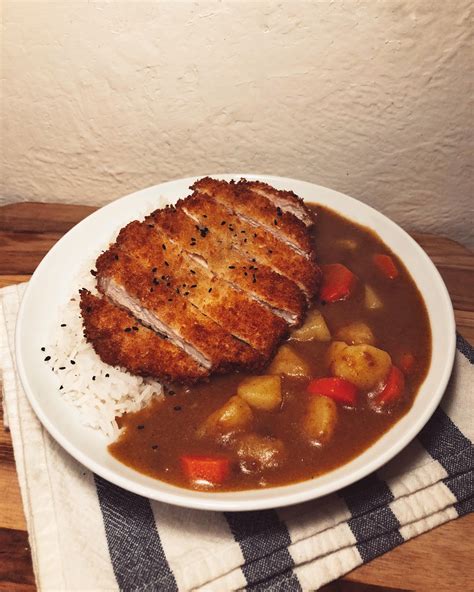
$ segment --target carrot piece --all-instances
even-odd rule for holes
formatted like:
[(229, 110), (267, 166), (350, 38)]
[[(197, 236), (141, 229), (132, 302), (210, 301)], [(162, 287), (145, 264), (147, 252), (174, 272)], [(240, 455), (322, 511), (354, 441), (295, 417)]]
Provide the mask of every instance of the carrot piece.
[(344, 265), (338, 263), (334, 264), (321, 265), (322, 273), (322, 282), (319, 297), (321, 301), (330, 303), (347, 299), (352, 293), (357, 282), (357, 277)]
[(344, 404), (355, 405), (357, 398), (357, 388), (350, 382), (342, 378), (334, 377), (326, 377), (312, 380), (308, 385), (307, 390), (310, 394), (325, 396), (332, 399), (336, 402)]
[(405, 386), (405, 379), (403, 374), (400, 369), (395, 366), (392, 366), (387, 378), (386, 384), (381, 392), (377, 396), (374, 401), (377, 406), (385, 407), (394, 405), (399, 402), (404, 392)]
[(406, 374), (410, 374), (413, 369), (415, 362), (415, 358), (413, 354), (409, 352), (406, 352), (401, 355), (399, 364), (401, 370)]
[(191, 481), (205, 481), (214, 485), (220, 485), (228, 478), (230, 471), (230, 463), (229, 459), (222, 457), (199, 456), (185, 455), (180, 458), (182, 469), (186, 476)]
[(386, 277), (391, 280), (396, 278), (400, 274), (393, 260), (389, 255), (381, 254), (376, 254), (373, 256), (373, 260), (376, 266), (382, 273)]

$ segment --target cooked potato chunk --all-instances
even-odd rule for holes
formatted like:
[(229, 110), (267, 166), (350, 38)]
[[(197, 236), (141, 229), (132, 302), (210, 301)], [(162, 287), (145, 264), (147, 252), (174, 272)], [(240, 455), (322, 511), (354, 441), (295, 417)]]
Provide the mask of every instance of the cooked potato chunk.
[(333, 341), (329, 346), (327, 350), (325, 355), (326, 365), (330, 368), (335, 359), (339, 356), (340, 352), (346, 348), (348, 344), (342, 341)]
[(283, 345), (279, 349), (268, 370), (269, 374), (285, 375), (295, 377), (309, 377), (311, 374), (309, 366), (306, 361), (299, 356), (289, 345)]
[(258, 472), (262, 470), (276, 468), (282, 464), (286, 459), (286, 451), (284, 443), (277, 438), (260, 436), (256, 434), (246, 434), (238, 437), (235, 442), (236, 450), (238, 456), (241, 462), (241, 468), (245, 473), (254, 472)]
[(198, 429), (197, 434), (200, 436), (217, 436), (234, 432), (242, 431), (249, 427), (252, 421), (253, 417), (252, 411), (248, 404), (238, 396), (232, 396), (225, 404), (210, 415)]
[(337, 245), (345, 249), (352, 251), (354, 251), (357, 247), (358, 246), (356, 240), (352, 239), (341, 239), (337, 241)]
[(321, 341), (328, 341), (331, 339), (331, 335), (324, 318), (318, 310), (314, 309), (309, 312), (303, 325), (291, 333), (291, 339), (302, 341), (308, 341), (312, 340)]
[(339, 329), (336, 334), (336, 338), (351, 345), (358, 344), (364, 344), (375, 345), (375, 338), (373, 332), (367, 324), (360, 322), (354, 322)]
[(347, 380), (359, 388), (366, 390), (370, 389), (379, 383), (387, 376), (392, 364), (391, 358), (387, 352), (366, 344), (349, 346), (337, 351), (330, 366), (330, 370), (333, 375)]
[(265, 375), (263, 376), (249, 377), (243, 380), (239, 385), (236, 393), (252, 407), (259, 410), (270, 411), (279, 407), (282, 401), (281, 388), (281, 377), (277, 375)]
[(366, 308), (373, 310), (379, 309), (383, 308), (383, 304), (374, 289), (367, 284), (365, 287), (365, 304)]
[(311, 395), (308, 405), (306, 413), (303, 420), (303, 433), (305, 437), (315, 444), (322, 445), (328, 442), (331, 438), (334, 432), (337, 421), (337, 405), (333, 400), (325, 396)]

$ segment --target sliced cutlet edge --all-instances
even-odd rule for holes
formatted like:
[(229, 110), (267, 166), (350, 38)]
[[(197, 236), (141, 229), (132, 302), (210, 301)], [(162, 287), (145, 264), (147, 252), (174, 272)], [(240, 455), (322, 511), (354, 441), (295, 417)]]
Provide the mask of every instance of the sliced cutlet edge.
[(191, 188), (201, 194), (208, 195), (224, 205), (246, 220), (250, 224), (266, 230), (298, 253), (308, 257), (312, 256), (312, 247), (311, 238), (307, 228), (303, 222), (292, 214), (274, 206), (267, 198), (260, 194), (250, 192), (241, 186), (206, 177), (197, 181)]
[(199, 364), (179, 347), (166, 338), (139, 323), (130, 313), (116, 306), (104, 297), (98, 297), (83, 288), (80, 292), (80, 305), (83, 321), (84, 335), (102, 361), (110, 365), (123, 367), (133, 374), (152, 377), (165, 382), (174, 382), (192, 384), (209, 376), (209, 371)]
[[(299, 324), (306, 310), (306, 301), (304, 295), (294, 282), (263, 265), (256, 265), (242, 255), (231, 245), (227, 252), (227, 256), (223, 257), (222, 243), (218, 239), (215, 230), (206, 225), (199, 224), (185, 213), (184, 207), (161, 209), (153, 212), (147, 220), (151, 221), (165, 234), (178, 245), (211, 269), (213, 273), (243, 290), (249, 295), (281, 317), (292, 326)], [(248, 242), (247, 236), (243, 236), (244, 243)], [(246, 231), (242, 229), (241, 233), (245, 235)]]
[[(224, 248), (232, 246), (253, 263), (257, 263), (268, 267), (292, 281), (303, 291), (308, 302), (316, 296), (319, 285), (321, 274), (320, 268), (314, 261), (299, 254), (263, 229), (256, 228), (221, 204), (216, 202), (210, 197), (196, 193), (178, 204), (191, 218), (213, 230), (215, 234), (215, 240), (220, 240)], [(247, 231), (244, 235), (241, 230)]]
[(185, 298), (154, 276), (151, 270), (147, 270), (135, 259), (115, 245), (110, 248), (97, 259), (97, 288), (117, 305), (126, 309), (145, 325), (157, 332), (168, 336), (170, 340), (194, 358), (199, 364), (213, 372), (222, 373), (245, 368), (260, 368), (264, 360), (259, 353), (234, 337), (198, 310)]
[(261, 181), (248, 181), (245, 179), (240, 179), (237, 186), (249, 191), (260, 194), (272, 202), (275, 207), (279, 207), (282, 211), (290, 213), (294, 215), (302, 221), (307, 227), (311, 227), (315, 221), (315, 216), (305, 204), (303, 200), (292, 191), (283, 190), (279, 190)]
[[(139, 260), (144, 269), (151, 270), (157, 282), (166, 281), (172, 288), (201, 312), (235, 337), (251, 346), (268, 359), (273, 354), (282, 338), (287, 335), (288, 325), (283, 319), (251, 298), (246, 293), (220, 278), (190, 255), (166, 235), (155, 228), (150, 228), (149, 218), (147, 222), (130, 225), (120, 233), (116, 243), (122, 250)], [(168, 266), (163, 265), (163, 250), (165, 250)], [(176, 211), (171, 211), (170, 215), (175, 215)]]

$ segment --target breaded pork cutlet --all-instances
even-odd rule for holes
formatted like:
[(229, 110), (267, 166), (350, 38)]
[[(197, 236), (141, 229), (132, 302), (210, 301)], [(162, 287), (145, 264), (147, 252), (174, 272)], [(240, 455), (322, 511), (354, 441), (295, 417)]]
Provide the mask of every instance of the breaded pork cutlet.
[(248, 181), (242, 178), (237, 184), (237, 186), (253, 193), (257, 193), (268, 199), (275, 207), (292, 214), (301, 220), (307, 227), (311, 227), (315, 221), (315, 217), (305, 205), (301, 198), (291, 191), (278, 190), (268, 184), (258, 181)]
[(151, 213), (143, 222), (135, 221), (121, 229), (115, 242), (96, 261), (96, 279), (100, 298), (82, 290), (81, 304), (86, 336), (104, 362), (124, 367), (134, 374), (150, 375), (159, 380), (189, 384), (213, 375), (237, 371), (258, 372), (265, 367), (291, 327), (301, 323), (308, 306), (317, 293), (321, 271), (316, 263), (310, 233), (311, 215), (298, 198), (289, 192), (280, 192), (267, 185), (243, 180), (229, 183), (206, 178), (194, 183), (194, 194), (172, 206)]
[(200, 364), (211, 372), (227, 372), (243, 367), (259, 368), (265, 360), (258, 352), (246, 344), (238, 340), (201, 312), (175, 290), (155, 278), (152, 269), (145, 269), (139, 261), (122, 251), (117, 246), (113, 246), (99, 257), (96, 264), (97, 270), (97, 282), (99, 290), (115, 304), (129, 311), (141, 322), (158, 333), (165, 335), (176, 345), (180, 347)]
[(166, 382), (175, 381), (187, 384), (193, 384), (209, 375), (209, 370), (200, 365), (180, 348), (167, 339), (137, 322), (133, 315), (114, 305), (103, 297), (98, 297), (83, 289), (80, 293), (80, 306), (84, 324), (84, 333), (87, 340), (93, 343), (96, 352), (103, 362), (111, 365), (125, 367), (132, 373), (143, 376), (159, 377)]
[(133, 222), (123, 229), (117, 238), (116, 245), (124, 254), (129, 254), (143, 266), (144, 272), (152, 275), (157, 287), (163, 282), (200, 311), (238, 339), (252, 347), (268, 359), (272, 354), (283, 337), (287, 334), (288, 326), (284, 320), (251, 298), (244, 292), (218, 277), (165, 235), (157, 231), (148, 223)]
[[(306, 310), (306, 301), (302, 293), (293, 281), (275, 272), (265, 265), (257, 265), (240, 253), (231, 245), (227, 252), (227, 257), (222, 257), (223, 245), (215, 228), (220, 228), (221, 220), (214, 217), (205, 219), (206, 225), (199, 225), (185, 213), (184, 209), (178, 206), (177, 208), (168, 207), (154, 212), (145, 220), (154, 224), (157, 230), (172, 240), (183, 250), (196, 257), (201, 264), (212, 270), (214, 274), (244, 291), (251, 297), (270, 308), (272, 312), (280, 316), (290, 325), (298, 325)], [(243, 241), (248, 243), (245, 230), (242, 230)]]
[(184, 211), (199, 224), (206, 226), (215, 232), (215, 239), (220, 241), (224, 252), (233, 247), (255, 264), (260, 264), (268, 267), (292, 281), (301, 289), (309, 302), (316, 295), (319, 284), (321, 273), (320, 269), (313, 259), (305, 257), (292, 249), (273, 235), (268, 233), (263, 228), (257, 228), (232, 212), (226, 207), (210, 198), (200, 194), (194, 194), (179, 204)]
[(250, 224), (273, 235), (298, 253), (309, 257), (312, 253), (312, 246), (310, 236), (304, 223), (293, 214), (273, 205), (267, 198), (256, 192), (249, 192), (244, 185), (231, 184), (206, 177), (197, 181), (191, 188), (198, 193), (212, 197), (216, 201), (224, 205), (233, 212), (244, 219)]

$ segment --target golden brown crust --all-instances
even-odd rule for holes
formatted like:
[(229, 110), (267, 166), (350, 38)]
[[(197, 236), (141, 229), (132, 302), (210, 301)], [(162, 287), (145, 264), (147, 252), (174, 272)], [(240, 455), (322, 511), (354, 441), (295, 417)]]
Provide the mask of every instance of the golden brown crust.
[(236, 213), (257, 224), (270, 233), (274, 234), (291, 247), (296, 249), (307, 255), (311, 254), (312, 250), (311, 240), (306, 225), (293, 214), (276, 207), (265, 197), (258, 193), (248, 191), (244, 185), (232, 184), (206, 177), (196, 182), (192, 187), (196, 192), (210, 196)]
[(198, 364), (180, 348), (139, 323), (132, 315), (111, 303), (103, 297), (99, 298), (83, 288), (80, 292), (80, 304), (83, 320), (85, 337), (93, 345), (94, 349), (104, 363), (123, 367), (133, 374), (154, 377), (165, 382), (179, 382), (191, 384), (208, 376), (210, 372)]
[(261, 194), (271, 201), (275, 207), (280, 207), (284, 210), (295, 212), (298, 218), (303, 221), (306, 226), (312, 226), (315, 221), (315, 217), (309, 208), (307, 208), (303, 200), (292, 191), (278, 190), (264, 182), (258, 181), (248, 181), (245, 179), (240, 179), (237, 186), (249, 191)]
[[(178, 202), (178, 207), (183, 207), (204, 224), (208, 224), (216, 234), (216, 240), (220, 240), (224, 248), (235, 247), (246, 257), (257, 263), (267, 266), (296, 283), (304, 291), (309, 301), (316, 296), (319, 285), (321, 274), (320, 268), (313, 260), (297, 253), (288, 247), (274, 236), (249, 224), (240, 217), (230, 212), (226, 207), (210, 198), (199, 194), (195, 194), (185, 200)], [(249, 237), (246, 244), (244, 237)], [(245, 234), (241, 233), (245, 230)]]
[[(212, 370), (216, 372), (227, 372), (244, 367), (259, 368), (265, 360), (258, 352), (235, 338), (198, 310), (183, 296), (167, 285), (167, 281), (158, 280), (150, 268), (144, 267), (138, 259), (131, 257), (117, 246), (113, 246), (97, 259), (97, 272), (98, 288), (102, 291), (109, 280), (113, 279), (117, 285), (123, 287), (127, 294), (145, 310), (150, 311), (175, 333), (201, 353), (210, 362)], [(160, 264), (160, 270), (167, 268)], [(141, 225), (137, 222), (132, 225)], [(156, 265), (158, 266), (159, 256)]]
[[(299, 323), (306, 310), (306, 300), (296, 284), (284, 276), (273, 271), (265, 265), (257, 265), (253, 263), (231, 247), (227, 251), (223, 250), (223, 243), (219, 240), (219, 236), (214, 229), (220, 226), (221, 220), (213, 216), (203, 220), (203, 224), (198, 224), (187, 215), (182, 208), (167, 208), (158, 210), (151, 215), (147, 220), (152, 221), (164, 233), (186, 251), (203, 258), (216, 275), (230, 282), (263, 301), (274, 308), (294, 316), (295, 324)], [(249, 239), (246, 230), (241, 230), (243, 243), (248, 244)], [(186, 200), (181, 203), (185, 206)], [(222, 257), (225, 251), (227, 256)]]
[[(147, 223), (131, 225), (120, 232), (117, 243), (123, 251), (139, 259), (145, 270), (155, 270), (152, 274), (156, 281), (161, 282), (165, 281), (168, 286), (228, 332), (257, 350), (267, 358), (271, 356), (281, 339), (286, 335), (288, 327), (285, 321), (257, 302), (253, 300), (245, 293), (221, 279), (191, 258), (180, 246), (173, 242), (164, 234)], [(162, 264), (165, 256), (168, 266)]]

